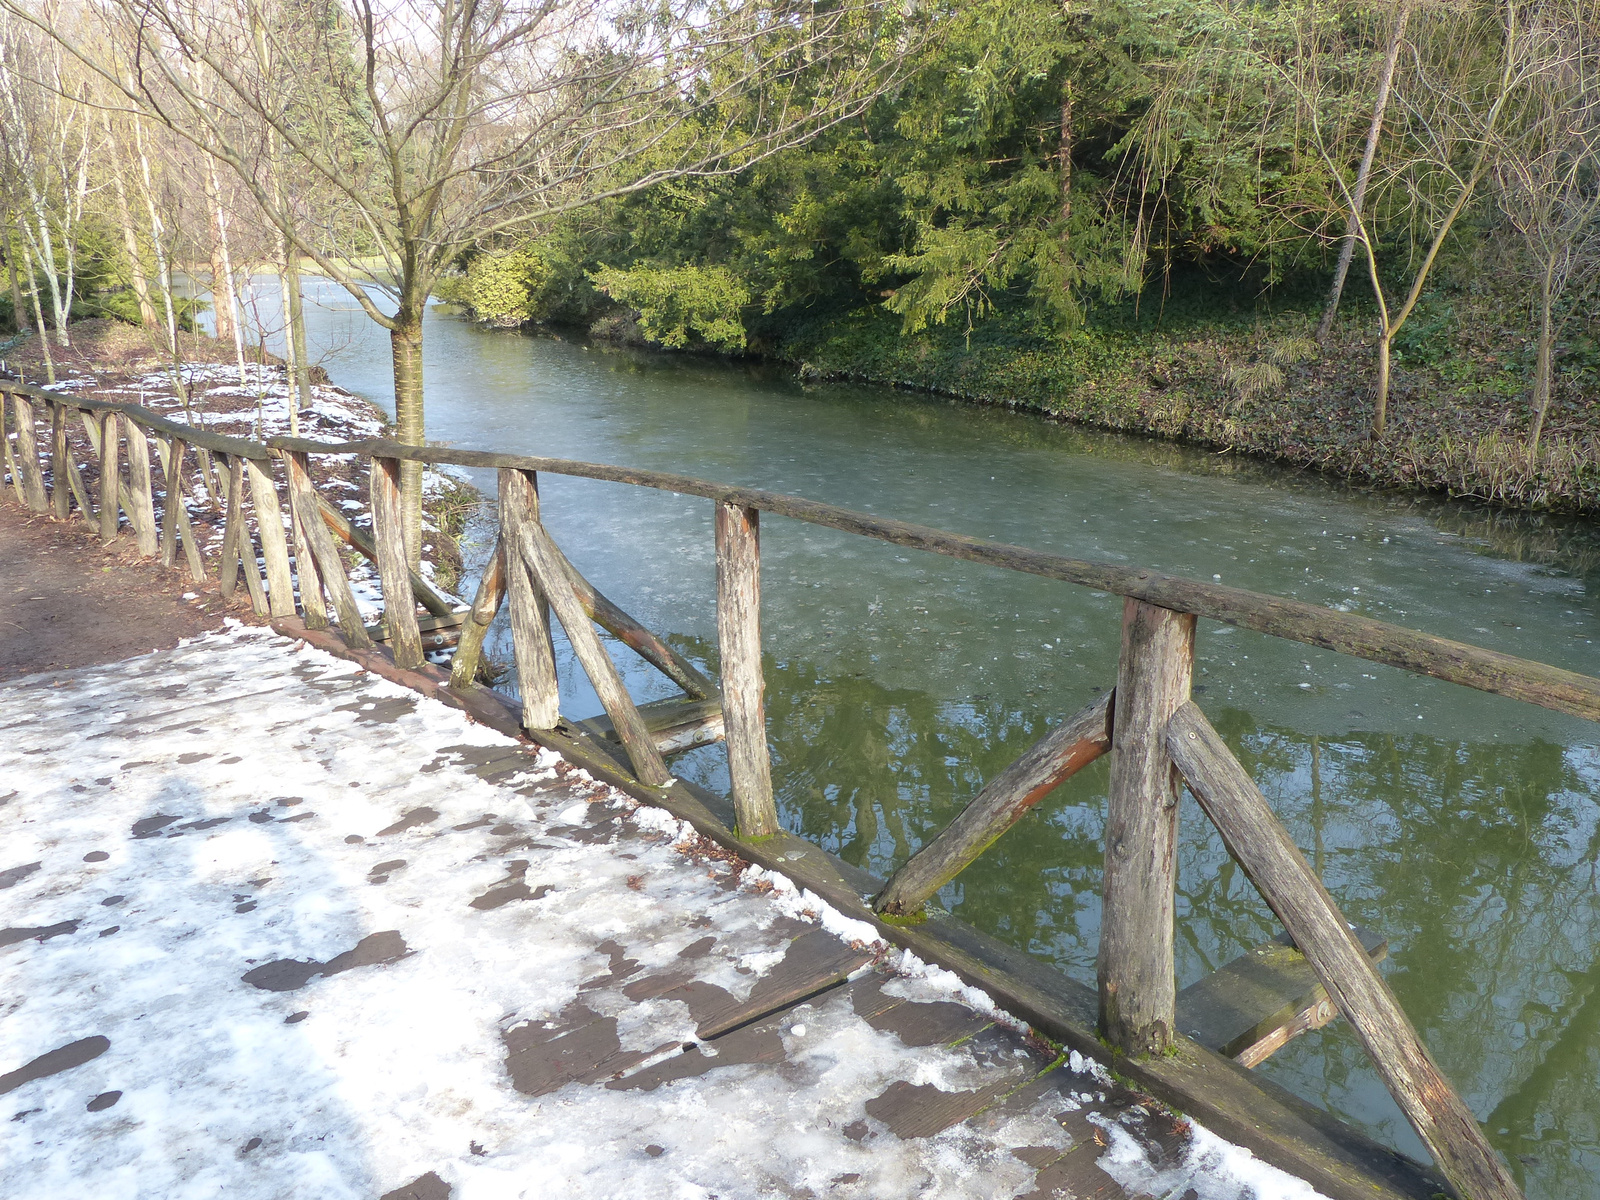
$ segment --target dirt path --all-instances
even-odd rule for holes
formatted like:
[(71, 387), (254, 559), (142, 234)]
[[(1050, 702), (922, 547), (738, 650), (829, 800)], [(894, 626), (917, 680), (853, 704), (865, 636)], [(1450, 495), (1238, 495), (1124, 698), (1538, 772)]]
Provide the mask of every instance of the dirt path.
[(60, 522), (23, 511), (8, 487), (0, 500), (0, 681), (43, 671), (108, 663), (156, 649), (170, 649), (181, 639), (221, 627), (223, 614), (253, 622), (247, 602), (223, 605), (214, 579), (195, 586), (185, 572), (165, 570), (157, 561), (140, 559), (126, 537), (105, 548), (79, 521)]

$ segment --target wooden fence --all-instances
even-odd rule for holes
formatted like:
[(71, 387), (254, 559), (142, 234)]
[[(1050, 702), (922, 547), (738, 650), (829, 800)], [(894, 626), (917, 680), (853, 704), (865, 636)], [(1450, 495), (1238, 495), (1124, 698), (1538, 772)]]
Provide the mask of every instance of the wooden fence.
[[(759, 523), (763, 512), (962, 559), (1123, 595), (1119, 674), (1111, 691), (1054, 729), (1002, 773), (871, 896), (871, 913), (890, 934), (940, 958), (1087, 1049), (1111, 1050), (1122, 1069), (1193, 1108), (1212, 1113), (1233, 1082), (1215, 1071), (1178, 1084), (1163, 1061), (1194, 1048), (1183, 1031), (1209, 1023), (1219, 1028), (1209, 1047), (1252, 1067), (1294, 1035), (1344, 1014), (1457, 1197), (1510, 1200), (1521, 1193), (1472, 1114), (1437, 1067), (1373, 963), (1384, 943), (1349, 925), (1253, 782), (1191, 698), (1196, 620), (1201, 616), (1592, 719), (1600, 718), (1600, 680), (1361, 617), (1284, 599), (1118, 565), (1082, 561), (863, 514), (824, 503), (669, 474), (549, 458), (406, 446), (382, 439), (334, 445), (280, 437), (263, 444), (203, 432), (140, 409), (0, 382), (7, 460), (19, 500), (34, 512), (81, 520), (110, 542), (124, 513), (141, 552), (175, 565), (180, 549), (196, 581), (207, 569), (180, 495), (207, 495), (224, 513), (219, 579), (225, 597), (242, 581), (258, 614), (301, 618), (309, 631), (330, 628), (357, 652), (384, 637), (400, 670), (422, 667), (425, 632), (459, 628), (449, 687), (474, 690), (484, 636), (501, 607), (507, 608), (526, 732), (563, 730), (550, 616), (559, 621), (607, 716), (580, 724), (597, 741), (614, 743), (644, 795), (674, 786), (665, 756), (713, 740), (726, 741), (738, 846), (758, 858), (764, 841), (781, 839), (764, 724)], [(1044, 977), (969, 933), (939, 939), (913, 933), (933, 896), (1061, 782), (1103, 754), (1110, 755), (1096, 1048), (1031, 980)], [(600, 593), (573, 568), (539, 519), (539, 473), (603, 480), (703, 497), (714, 505), (720, 678), (715, 682)], [(1173, 951), (1178, 799), (1186, 784), (1288, 934), (1266, 984), (1250, 955), (1177, 995)], [(461, 612), (407, 566), (399, 510), (402, 460), (498, 470), (499, 540), (470, 607)], [(370, 461), (370, 540), (315, 495), (309, 461), (312, 455), (355, 455)], [(594, 629), (598, 623), (680, 687), (682, 698), (638, 707)], [(375, 561), (388, 603), (380, 626), (363, 625), (336, 540)], [(100, 462), (97, 495), (92, 501), (71, 455), (66, 432), (77, 419)], [(1335, 1163), (1311, 1182), (1341, 1195), (1398, 1194), (1366, 1191)], [(157, 529), (148, 438), (154, 441), (168, 497)], [(1245, 984), (1266, 994), (1219, 1010), (1215, 998)], [(287, 523), (280, 507), (277, 470), (290, 506)]]

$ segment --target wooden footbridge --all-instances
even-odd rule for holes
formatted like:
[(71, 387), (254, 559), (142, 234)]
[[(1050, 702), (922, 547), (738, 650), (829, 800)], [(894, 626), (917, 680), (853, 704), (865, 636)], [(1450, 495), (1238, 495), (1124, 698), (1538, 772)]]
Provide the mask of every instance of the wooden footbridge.
[[(659, 472), (555, 459), (365, 441), (333, 445), (280, 437), (264, 445), (202, 432), (142, 410), (5, 383), (8, 456), (20, 500), (33, 510), (86, 521), (109, 541), (123, 511), (142, 552), (205, 570), (182, 503), (165, 503), (158, 530), (149, 446), (153, 439), (170, 494), (186, 491), (192, 461), (227, 507), (220, 583), (230, 593), (242, 580), (257, 611), (291, 632), (559, 753), (635, 797), (666, 809), (746, 860), (779, 871), (887, 939), (958, 975), (1057, 1045), (1103, 1062), (1131, 1083), (1338, 1200), (1384, 1196), (1511, 1200), (1521, 1194), (1508, 1169), (1428, 1052), (1376, 968), (1384, 940), (1350, 925), (1190, 692), (1197, 617), (1220, 621), (1587, 718), (1600, 718), (1600, 680), (1346, 613), (1125, 566), (1082, 561), (868, 515), (820, 502)], [(886, 881), (875, 879), (779, 827), (762, 708), (759, 522), (763, 513), (1126, 597), (1115, 689), (1055, 729), (984, 788), (965, 810)], [(1100, 755), (1111, 756), (1097, 990), (1089, 988), (927, 906), (930, 899), (1057, 785)], [(539, 474), (587, 478), (705, 498), (715, 509), (719, 678), (713, 681), (578, 575), (539, 520)], [(1179, 994), (1173, 960), (1177, 806), (1186, 785), (1286, 931)], [(421, 463), (497, 469), (499, 540), (469, 611), (458, 612), (408, 568), (401, 533), (400, 478)], [(1251, 1070), (1285, 1042), (1342, 1014), (1350, 1022), (1383, 1080), (1435, 1160), (1432, 1170), (1404, 1158), (1263, 1079)], [(370, 464), (371, 541), (330, 513), (312, 489), (310, 461), (315, 455), (354, 455)], [(502, 607), (509, 609), (521, 711), (475, 682), (485, 631)], [(605, 628), (679, 686), (681, 699), (636, 706), (594, 628)], [(559, 710), (552, 613), (604, 706), (605, 719), (568, 721)], [(668, 756), (715, 739), (727, 744), (732, 805), (672, 778)], [(336, 537), (374, 559), (390, 604), (375, 632), (363, 626)], [(71, 457), (67, 431), (80, 421), (99, 459), (96, 504)], [(450, 675), (424, 663), (424, 636), (460, 639)]]

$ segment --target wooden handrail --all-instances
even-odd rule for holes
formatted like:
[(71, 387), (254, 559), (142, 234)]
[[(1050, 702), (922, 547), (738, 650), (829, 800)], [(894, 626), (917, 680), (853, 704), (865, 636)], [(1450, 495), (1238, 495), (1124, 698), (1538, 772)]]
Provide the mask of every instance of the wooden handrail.
[(268, 445), (309, 453), (378, 454), (431, 463), (517, 469), (630, 484), (713, 499), (962, 560), (1068, 582), (1428, 676), (1592, 720), (1600, 720), (1600, 679), (1492, 650), (1309, 603), (1118, 564), (1081, 560), (859, 512), (835, 505), (756, 489), (722, 485), (678, 474), (543, 457), (511, 455), (437, 447), (414, 447), (386, 441), (324, 443), (274, 437)]

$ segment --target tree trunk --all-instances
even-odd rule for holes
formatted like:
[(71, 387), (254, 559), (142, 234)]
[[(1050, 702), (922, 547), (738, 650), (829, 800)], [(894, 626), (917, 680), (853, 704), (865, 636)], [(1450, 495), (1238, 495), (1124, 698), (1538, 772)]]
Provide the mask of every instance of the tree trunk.
[[(396, 437), (402, 444), (420, 446), (424, 444), (424, 405), (422, 304), (404, 295), (391, 332), (391, 342), (394, 384)], [(421, 552), (422, 463), (401, 461), (401, 485), (402, 527), (408, 564), (413, 569), (419, 568)]]
[(102, 112), (102, 121), (110, 147), (109, 157), (116, 201), (117, 216), (129, 265), (130, 279), (138, 304), (141, 326), (154, 329), (158, 323), (157, 313), (152, 302), (137, 237), (128, 203), (118, 150), (112, 133), (108, 114)]
[(1409, 0), (1401, 0), (1396, 12), (1395, 22), (1387, 49), (1374, 104), (1374, 110), (1356, 180), (1345, 234), (1326, 306), (1316, 332), (1316, 339), (1320, 345), (1326, 341), (1338, 308), (1360, 230), (1360, 216), (1378, 143), (1380, 139), (1405, 26), (1410, 10)]
[(52, 354), (49, 345), (40, 304), (38, 283), (33, 263), (25, 242), (22, 249), (26, 271), (31, 281), (31, 300), (40, 344), (46, 367), (47, 382), (53, 385), (56, 381)]
[(293, 349), (288, 357), (294, 377), (299, 406), (302, 411), (309, 409), (312, 402), (310, 372), (307, 352), (301, 277), (297, 250), (286, 241), (285, 274), (288, 302), (286, 340)]
[(1553, 365), (1553, 351), (1555, 336), (1552, 314), (1554, 298), (1554, 276), (1558, 257), (1552, 253), (1547, 259), (1545, 271), (1540, 279), (1540, 322), (1533, 403), (1536, 416), (1530, 444), (1530, 456), (1536, 459), (1551, 396)]
[(8, 232), (6, 250), (6, 255), (13, 309), (14, 323), (17, 333), (25, 333), (29, 331), (29, 326), (26, 318), (16, 266), (16, 252), (12, 245), (9, 236), (10, 223), (9, 219), (5, 225)]
[(1069, 239), (1068, 228), (1072, 211), (1072, 159), (1074, 139), (1073, 118), (1073, 89), (1070, 77), (1063, 81), (1060, 108), (1060, 124), (1058, 150), (1058, 168), (1060, 176), (1060, 218), (1062, 229), (1061, 237), (1064, 252)]
[(1375, 402), (1373, 425), (1373, 436), (1380, 439), (1385, 432), (1388, 397), (1391, 377), (1391, 355), (1392, 341), (1396, 329), (1386, 329), (1380, 339), (1377, 390)]
[(211, 228), (210, 258), (212, 303), (214, 315), (215, 335), (218, 340), (233, 340), (236, 323), (232, 302), (233, 294), (231, 274), (226, 245), (226, 234), (214, 164), (208, 157), (205, 168), (205, 193)]

